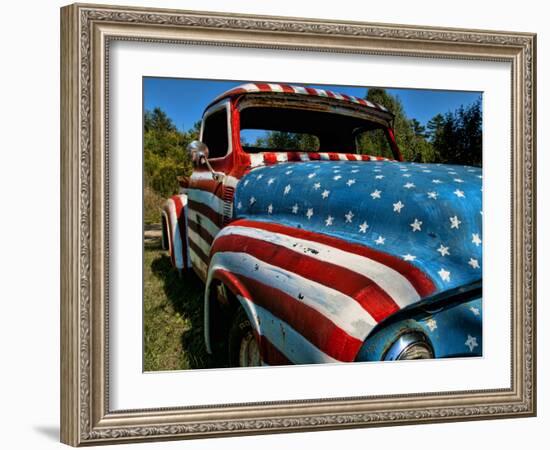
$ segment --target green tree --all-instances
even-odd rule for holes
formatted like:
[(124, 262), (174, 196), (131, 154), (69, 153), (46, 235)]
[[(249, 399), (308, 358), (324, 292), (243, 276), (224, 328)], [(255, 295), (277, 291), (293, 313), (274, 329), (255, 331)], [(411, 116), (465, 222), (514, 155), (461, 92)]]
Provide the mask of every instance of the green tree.
[[(382, 88), (370, 88), (367, 92), (366, 99), (372, 102), (380, 104), (384, 106), (394, 114), (394, 129), (396, 141), (404, 158), (406, 161), (427, 162), (436, 162), (436, 154), (431, 143), (427, 141), (424, 127), (415, 119), (408, 119), (404, 111), (403, 105), (397, 96), (393, 96)], [(382, 141), (385, 137), (381, 136), (376, 144), (380, 147), (372, 147), (375, 148), (383, 148), (384, 145)]]

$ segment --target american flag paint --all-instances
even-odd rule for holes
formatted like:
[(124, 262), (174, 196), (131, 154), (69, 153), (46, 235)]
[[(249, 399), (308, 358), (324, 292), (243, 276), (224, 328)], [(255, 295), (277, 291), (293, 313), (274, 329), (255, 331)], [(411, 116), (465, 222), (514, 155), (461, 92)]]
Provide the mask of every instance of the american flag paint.
[[(257, 167), (237, 183), (233, 223), (218, 232), (212, 240), (199, 240), (211, 276), (223, 272), (237, 278), (243, 289), (239, 294), (242, 303), (257, 323), (258, 340), (265, 355), (274, 347), (287, 363), (315, 363), (354, 360), (362, 344), (376, 325), (396, 312), (429, 296), (481, 279), (482, 257), (481, 170), (469, 167), (389, 162), (326, 161), (299, 164), (283, 163)], [(190, 198), (198, 199), (203, 195), (190, 192)], [(278, 325), (268, 326), (275, 317)]]

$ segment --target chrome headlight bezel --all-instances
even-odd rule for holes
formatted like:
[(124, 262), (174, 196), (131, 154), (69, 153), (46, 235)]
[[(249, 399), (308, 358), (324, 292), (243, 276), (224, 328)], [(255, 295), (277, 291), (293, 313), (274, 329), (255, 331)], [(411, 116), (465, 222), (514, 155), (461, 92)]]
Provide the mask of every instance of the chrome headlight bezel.
[(402, 334), (395, 340), (385, 353), (383, 359), (386, 361), (424, 359), (434, 359), (434, 352), (430, 343), (424, 334), (416, 331), (410, 331)]

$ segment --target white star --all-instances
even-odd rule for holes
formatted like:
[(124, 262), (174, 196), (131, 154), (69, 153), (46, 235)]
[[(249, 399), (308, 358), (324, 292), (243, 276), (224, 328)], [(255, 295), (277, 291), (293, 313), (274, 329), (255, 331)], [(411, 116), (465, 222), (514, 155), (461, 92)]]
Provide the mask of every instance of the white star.
[(355, 170), (351, 170), (351, 173), (356, 173), (360, 171), (357, 169), (353, 169)]
[(399, 213), (400, 213), (402, 208), (404, 208), (405, 205), (400, 201), (397, 201), (399, 202), (393, 204), (393, 211)]
[(380, 199), (381, 195), (381, 191), (380, 190), (376, 190), (374, 191), (369, 195), (374, 199)]
[(330, 193), (330, 191), (326, 190), (324, 190), (321, 195), (322, 195), (323, 200), (324, 199), (328, 198), (328, 197)]
[(354, 215), (351, 210), (347, 212), (349, 213), (345, 214), (345, 222), (347, 223), (351, 223), (354, 216)]
[(472, 244), (473, 242), (476, 246), (476, 247), (480, 245), (482, 242), (482, 241), (479, 236), (479, 234), (475, 233), (473, 234), (472, 235)]
[(436, 184), (438, 184), (442, 183), (441, 180), (437, 179), (433, 179), (432, 182)]
[(474, 258), (470, 258), (469, 262), (467, 263), (474, 269), (478, 269), (480, 268), (478, 260)]
[(384, 177), (384, 175), (377, 175), (376, 174), (375, 179), (383, 179)]
[(273, 210), (273, 206), (271, 203), (268, 207), (268, 214), (272, 214)]
[(472, 306), (469, 308), (472, 313), (476, 316), (479, 316), (480, 315), (480, 311), (479, 308), (477, 308), (473, 306)]
[(415, 218), (413, 223), (410, 224), (411, 228), (412, 227), (412, 232), (421, 231), (421, 226), (423, 222), (418, 220), (419, 219)]
[(320, 182), (318, 182), (313, 185), (315, 186), (313, 186), (315, 190), (316, 190), (320, 189), (321, 185)]
[(415, 184), (410, 182), (407, 182), (403, 187), (407, 189), (409, 189), (415, 187)]
[(381, 169), (377, 168), (372, 171), (376, 172), (381, 172)]
[(306, 215), (308, 219), (309, 221), (314, 214), (313, 209), (314, 208), (308, 208), (307, 213), (306, 211)]
[(459, 225), (462, 223), (458, 218), (456, 215), (454, 217), (450, 217), (449, 219), (451, 223), (451, 229), (455, 228), (458, 229), (459, 229)]
[(325, 221), (326, 226), (331, 226), (333, 223), (334, 218), (333, 217), (329, 215)]
[(292, 212), (293, 214), (297, 214), (297, 213), (299, 209), (299, 208), (298, 204), (294, 204), (292, 207)]
[(438, 272), (439, 275), (443, 281), (450, 282), (450, 272), (445, 270), (446, 269), (441, 268)]
[(407, 254), (402, 256), (405, 261), (414, 261), (416, 258), (416, 256), (409, 254)]
[(310, 178), (310, 179), (316, 176), (316, 173), (314, 172), (310, 174), (309, 173), (308, 178)]
[(472, 336), (469, 334), (468, 333), (468, 338), (465, 343), (465, 344), (468, 348), (469, 346), (470, 352), (473, 352), (474, 348), (478, 346), (477, 339), (477, 338)]
[(286, 187), (285, 185), (284, 191), (284, 195), (286, 195), (290, 192), (291, 188), (291, 185), (287, 185)]
[(249, 179), (247, 179), (245, 180), (243, 185), (246, 186), (247, 186), (248, 182), (249, 184)]
[(237, 205), (237, 209), (241, 209), (242, 207), (242, 203), (240, 200)]
[(380, 235), (379, 236), (375, 241), (376, 244), (379, 245), (384, 245), (385, 243), (385, 238)]
[(413, 176), (411, 174), (405, 173), (401, 175), (404, 177), (408, 177), (406, 178)]
[(250, 205), (254, 204), (256, 201), (255, 197), (251, 197), (249, 200)]
[(290, 175), (293, 171), (292, 170), (288, 170), (284, 173), (287, 175)]
[(424, 169), (426, 170), (422, 170), (422, 172), (427, 173), (431, 173), (431, 170)]
[(462, 183), (465, 181), (459, 178), (455, 178), (454, 181), (458, 183)]
[(356, 180), (354, 179), (350, 179), (346, 182), (347, 186), (351, 186), (351, 185), (355, 184)]
[(342, 177), (341, 175), (337, 175), (332, 178), (337, 181), (338, 180), (342, 178)]
[(435, 319), (431, 318), (426, 322), (427, 327), (431, 330), (429, 331), (432, 332), (436, 329), (437, 329), (437, 323)]
[(428, 197), (429, 198), (433, 199), (437, 199), (438, 195), (437, 192), (433, 191), (427, 193)]
[(458, 198), (463, 198), (465, 197), (464, 192), (458, 189), (453, 192)]
[(446, 247), (441, 244), (437, 251), (440, 252), (441, 256), (450, 255), (449, 248), (450, 247)]
[(366, 233), (366, 231), (369, 226), (365, 220), (363, 223), (359, 225), (359, 232), (362, 233)]
[(271, 178), (269, 179), (267, 184), (269, 185), (273, 184), (273, 183), (275, 180), (275, 178)]
[(259, 174), (257, 177), (257, 180), (260, 180), (263, 176), (263, 174)]

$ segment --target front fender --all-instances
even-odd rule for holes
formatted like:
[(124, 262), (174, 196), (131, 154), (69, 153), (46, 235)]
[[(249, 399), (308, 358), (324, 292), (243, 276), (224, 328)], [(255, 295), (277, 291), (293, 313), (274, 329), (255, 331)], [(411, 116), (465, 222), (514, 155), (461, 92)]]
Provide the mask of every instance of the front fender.
[(162, 239), (163, 245), (169, 252), (172, 264), (176, 268), (180, 270), (191, 268), (191, 263), (188, 249), (187, 216), (187, 195), (186, 194), (175, 195), (168, 199), (163, 206), (162, 211), (162, 220), (163, 224), (162, 231), (163, 235)]

